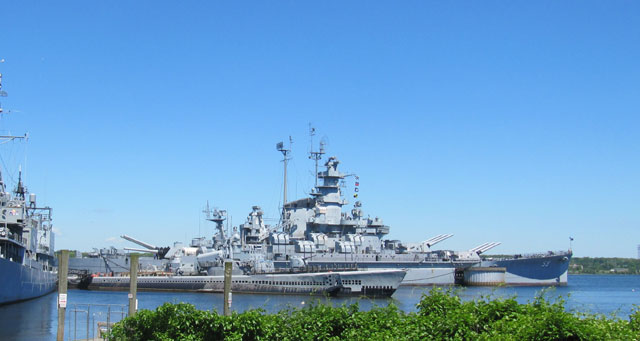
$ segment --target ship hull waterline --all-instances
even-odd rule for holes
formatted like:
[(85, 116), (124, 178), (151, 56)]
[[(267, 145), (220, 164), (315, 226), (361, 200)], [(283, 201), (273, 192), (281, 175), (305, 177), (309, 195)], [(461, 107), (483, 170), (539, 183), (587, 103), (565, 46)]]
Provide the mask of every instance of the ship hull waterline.
[(0, 294), (0, 305), (14, 303), (40, 297), (53, 292), (57, 286), (57, 273), (50, 271), (46, 271), (16, 263), (0, 257)]
[[(400, 286), (430, 286), (434, 285), (443, 286), (461, 284), (466, 284), (456, 279), (456, 272), (462, 272), (466, 269), (477, 267), (499, 267), (505, 269), (504, 283), (499, 285), (514, 286), (566, 286), (568, 282), (568, 270), (571, 254), (555, 254), (553, 255), (542, 255), (535, 257), (512, 258), (497, 260), (484, 260), (473, 264), (434, 262), (375, 262), (367, 261), (354, 263), (353, 261), (343, 262), (330, 261), (332, 262), (314, 260), (308, 261), (308, 265), (323, 268), (344, 268), (355, 264), (359, 270), (387, 270), (402, 269), (406, 270), (406, 274)], [(286, 262), (276, 262), (276, 266), (286, 266)]]

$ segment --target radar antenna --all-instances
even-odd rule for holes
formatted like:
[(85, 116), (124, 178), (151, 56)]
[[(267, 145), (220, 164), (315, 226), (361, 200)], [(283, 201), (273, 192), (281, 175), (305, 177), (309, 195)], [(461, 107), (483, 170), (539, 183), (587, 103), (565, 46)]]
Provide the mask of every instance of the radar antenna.
[(205, 213), (206, 219), (209, 220), (211, 218), (211, 214), (212, 212), (209, 205), (209, 201), (207, 200), (206, 204), (206, 208), (201, 212)]
[(25, 199), (26, 189), (23, 184), (21, 176), (22, 174), (21, 166), (19, 167), (19, 171), (18, 182), (15, 191), (16, 196), (21, 199), (23, 200)]
[(207, 201), (206, 207), (202, 212), (205, 213), (207, 221), (211, 221), (215, 223), (218, 230), (223, 239), (226, 240), (226, 234), (224, 226), (224, 222), (227, 216), (227, 210), (220, 210), (215, 207), (211, 210), (208, 199)]
[[(2, 90), (2, 75), (0, 72), (0, 97), (7, 97), (7, 93), (6, 92)], [(2, 114), (3, 110), (0, 102), (0, 114)], [(4, 62), (4, 60), (3, 58), (0, 62)]]

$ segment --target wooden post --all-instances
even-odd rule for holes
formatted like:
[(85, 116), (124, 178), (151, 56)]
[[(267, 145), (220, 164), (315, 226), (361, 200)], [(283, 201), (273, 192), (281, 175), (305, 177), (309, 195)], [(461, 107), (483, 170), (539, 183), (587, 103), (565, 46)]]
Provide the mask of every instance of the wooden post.
[(129, 305), (128, 316), (132, 316), (136, 313), (137, 309), (137, 278), (138, 272), (139, 254), (130, 254), (130, 288), (128, 296), (129, 300)]
[(68, 270), (69, 250), (61, 250), (59, 254), (58, 277), (58, 316), (57, 339), (59, 341), (64, 341), (64, 329), (67, 299)]
[(225, 316), (231, 316), (231, 304), (232, 296), (231, 292), (232, 274), (232, 267), (233, 263), (230, 261), (225, 261), (224, 274), (224, 313)]

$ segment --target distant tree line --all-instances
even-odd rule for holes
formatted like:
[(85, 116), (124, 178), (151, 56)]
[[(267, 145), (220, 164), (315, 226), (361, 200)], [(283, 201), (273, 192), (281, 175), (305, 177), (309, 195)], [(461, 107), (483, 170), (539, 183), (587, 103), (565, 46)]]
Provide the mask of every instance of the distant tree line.
[(626, 258), (602, 258), (580, 257), (573, 257), (570, 262), (569, 271), (570, 274), (640, 274), (640, 259)]

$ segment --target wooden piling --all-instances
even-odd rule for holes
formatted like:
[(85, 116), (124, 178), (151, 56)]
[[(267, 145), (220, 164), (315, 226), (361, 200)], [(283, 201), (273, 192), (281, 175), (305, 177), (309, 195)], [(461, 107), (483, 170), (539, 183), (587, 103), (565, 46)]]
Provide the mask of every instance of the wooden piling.
[(69, 251), (67, 250), (61, 250), (59, 254), (58, 263), (59, 261), (58, 270), (58, 315), (57, 338), (58, 341), (64, 341), (64, 333), (65, 319), (67, 300), (68, 269)]
[(134, 316), (137, 310), (137, 281), (139, 258), (139, 254), (130, 254), (130, 288), (128, 296), (129, 300), (128, 316)]
[(225, 261), (224, 274), (224, 316), (231, 316), (231, 303), (232, 298), (231, 294), (232, 272), (232, 267), (233, 263), (230, 261)]

